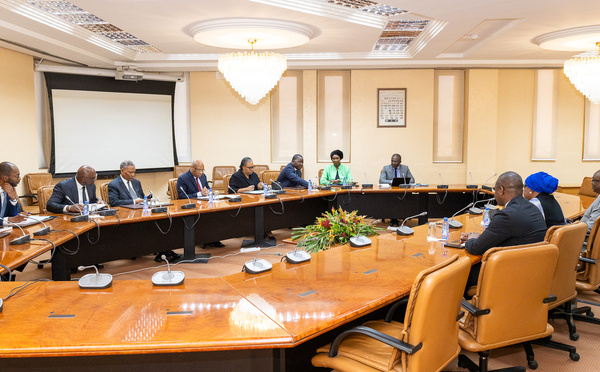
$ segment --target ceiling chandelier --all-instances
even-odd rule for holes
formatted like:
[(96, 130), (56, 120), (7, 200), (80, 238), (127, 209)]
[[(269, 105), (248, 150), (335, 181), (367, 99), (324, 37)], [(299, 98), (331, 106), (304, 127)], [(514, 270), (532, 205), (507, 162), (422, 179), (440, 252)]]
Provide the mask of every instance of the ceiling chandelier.
[[(571, 58), (564, 63), (564, 73), (570, 80), (575, 87), (594, 104), (600, 103), (600, 55), (595, 55), (597, 56)], [(596, 46), (600, 48), (600, 42), (596, 42)]]
[(256, 43), (256, 39), (249, 39), (248, 41), (251, 45), (251, 52), (235, 52), (222, 55), (218, 58), (218, 69), (236, 92), (249, 103), (253, 105), (257, 104), (277, 83), (286, 69), (287, 65), (286, 57), (280, 54), (273, 52), (254, 52), (254, 43)]

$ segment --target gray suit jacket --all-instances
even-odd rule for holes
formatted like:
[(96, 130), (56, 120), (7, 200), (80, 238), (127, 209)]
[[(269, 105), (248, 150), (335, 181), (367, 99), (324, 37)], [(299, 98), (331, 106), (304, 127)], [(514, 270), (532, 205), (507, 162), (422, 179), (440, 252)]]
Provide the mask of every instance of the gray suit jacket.
[[(109, 200), (110, 205), (114, 207), (124, 205), (133, 204), (134, 201), (131, 196), (125, 184), (120, 175), (108, 184)], [(140, 181), (136, 179), (132, 179), (131, 183), (134, 190), (138, 198), (144, 198), (144, 193)]]
[[(379, 184), (391, 184), (394, 177), (394, 170), (390, 164), (383, 167), (379, 180)], [(415, 182), (414, 178), (409, 169), (407, 165), (400, 164), (399, 169), (400, 177), (410, 178), (410, 184)]]

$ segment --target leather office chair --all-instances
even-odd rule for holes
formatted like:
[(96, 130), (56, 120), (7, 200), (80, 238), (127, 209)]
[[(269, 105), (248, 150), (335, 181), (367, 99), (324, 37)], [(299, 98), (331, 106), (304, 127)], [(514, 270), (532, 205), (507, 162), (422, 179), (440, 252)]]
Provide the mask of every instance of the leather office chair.
[(319, 169), (318, 174), (318, 181), (320, 185), (320, 180), (324, 171), (324, 169)]
[[(483, 255), (476, 293), (470, 302), (463, 300), (463, 306), (469, 313), (460, 321), (459, 343), (462, 348), (479, 354), (479, 366), (463, 354), (459, 355), (458, 365), (471, 371), (486, 372), (490, 350), (523, 342), (529, 365), (533, 370), (537, 367), (530, 341), (546, 337), (552, 333), (553, 329), (548, 323), (548, 305), (552, 279), (559, 253), (556, 245), (545, 243), (538, 244), (493, 248)], [(503, 371), (525, 371), (525, 367), (514, 367)]]
[(27, 173), (23, 178), (25, 189), (27, 194), (19, 197), (24, 198), (31, 198), (30, 205), (37, 205), (38, 203), (37, 191), (41, 186), (52, 185), (52, 175), (49, 173)]
[(38, 200), (39, 214), (43, 214), (47, 213), (46, 205), (53, 192), (54, 186), (55, 185), (46, 185), (38, 188), (37, 192)]
[(280, 166), (280, 171), (282, 171), (287, 165), (288, 164), (284, 164)]
[(271, 185), (271, 179), (276, 181), (281, 171), (271, 170), (265, 170), (260, 173), (260, 178), (262, 183), (265, 184)]
[(109, 201), (109, 197), (108, 186), (109, 182), (105, 182), (100, 185), (100, 196), (102, 200), (110, 205)]
[(259, 165), (255, 164), (254, 167), (254, 172), (260, 177), (261, 172), (266, 171), (264, 170), (269, 170), (269, 166), (267, 165)]
[(592, 188), (591, 181), (592, 177), (584, 177), (582, 183), (578, 192), (578, 195), (594, 197), (594, 198), (598, 196), (599, 194), (594, 192)]
[(229, 187), (229, 182), (231, 178), (232, 174), (227, 174), (222, 177), (223, 184), (224, 190), (227, 190), (223, 192), (227, 194), (228, 194), (230, 190), (229, 191), (228, 185)]
[[(600, 272), (598, 269), (600, 258), (600, 235), (599, 231), (600, 225), (600, 217), (595, 222), (589, 234), (586, 251), (582, 253), (579, 259), (582, 263), (577, 274), (576, 288), (578, 292), (589, 291), (600, 293)], [(596, 324), (600, 324), (600, 319), (595, 318), (590, 306), (585, 306), (572, 309), (572, 317), (576, 320)]]
[(221, 192), (228, 193), (227, 187), (223, 183), (223, 177), (228, 174), (232, 174), (236, 172), (236, 168), (233, 166), (213, 166), (212, 182), (213, 190), (218, 190)]
[[(470, 260), (466, 257), (459, 258), (456, 254), (448, 260), (421, 272), (414, 281), (409, 297), (393, 305), (385, 320), (371, 321), (342, 333), (332, 343), (317, 350), (318, 354), (312, 358), (312, 364), (317, 367), (333, 368), (338, 371), (429, 371), (440, 370), (455, 358), (461, 350), (458, 344), (458, 321), (462, 296), (470, 267)], [(393, 312), (400, 306), (406, 304), (406, 310), (403, 323), (392, 321)]]
[(179, 195), (177, 189), (177, 182), (178, 178), (170, 178), (168, 182), (168, 190), (172, 201), (173, 200), (177, 200), (179, 199)]
[(173, 178), (177, 178), (189, 170), (191, 166), (189, 165), (175, 165), (173, 168)]

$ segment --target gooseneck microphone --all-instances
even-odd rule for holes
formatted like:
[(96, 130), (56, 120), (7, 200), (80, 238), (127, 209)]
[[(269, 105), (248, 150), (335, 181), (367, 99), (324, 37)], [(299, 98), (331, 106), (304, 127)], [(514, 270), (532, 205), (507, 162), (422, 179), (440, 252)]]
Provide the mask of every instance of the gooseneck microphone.
[(51, 227), (46, 225), (41, 219), (38, 219), (33, 216), (29, 216), (28, 218), (30, 218), (39, 222), (43, 224), (44, 226), (43, 228), (39, 229), (32, 234), (35, 236), (41, 236), (46, 235), (51, 232)]
[(150, 189), (149, 192), (153, 199), (155, 198), (158, 205), (151, 209), (151, 212), (154, 213), (166, 213), (168, 209), (167, 207), (163, 206), (160, 205), (160, 200), (158, 196), (155, 197), (155, 195)]
[(353, 247), (362, 247), (370, 245), (372, 243), (371, 239), (366, 236), (361, 236), (360, 233), (367, 227), (377, 223), (381, 221), (379, 220), (375, 220), (367, 224), (360, 228), (356, 235), (350, 238), (349, 240), (349, 244)]
[(279, 252), (274, 253), (260, 253), (256, 255), (254, 259), (246, 262), (242, 271), (245, 271), (250, 274), (256, 274), (268, 271), (272, 269), (272, 264), (268, 261), (264, 259), (258, 259), (258, 256), (263, 255), (271, 255), (282, 256), (283, 254)]
[(9, 245), (21, 245), (27, 243), (31, 240), (31, 236), (28, 234), (26, 234), (22, 227), (15, 223), (8, 221), (5, 222), (9, 224), (9, 225), (14, 226), (15, 226), (20, 229), (23, 235), (10, 241)]
[(497, 175), (497, 173), (493, 173), (495, 174), (493, 175), (486, 180), (482, 186), (481, 189), (489, 191), (491, 191), (494, 189), (491, 187), (486, 185), (488, 181)]
[(439, 175), (442, 181), (442, 184), (437, 185), (437, 188), (440, 189), (448, 189), (449, 186), (448, 185), (444, 183), (444, 180), (441, 173), (439, 173)]
[(74, 203), (68, 195), (65, 195), (65, 198), (73, 205), (79, 210), (80, 214), (79, 216), (72, 217), (70, 220), (70, 222), (81, 222), (90, 220), (88, 215), (84, 215), (83, 212), (76, 203)]
[(184, 283), (185, 275), (182, 271), (171, 271), (169, 262), (164, 254), (160, 258), (167, 263), (167, 271), (160, 271), (155, 273), (152, 277), (152, 283), (156, 286), (176, 286)]
[(111, 274), (99, 274), (98, 269), (94, 264), (89, 266), (79, 266), (78, 268), (79, 272), (89, 268), (94, 268), (96, 272), (95, 274), (89, 274), (85, 275), (79, 279), (78, 283), (81, 289), (102, 289), (111, 287), (113, 278)]
[(373, 188), (373, 184), (369, 183), (368, 180), (367, 174), (368, 173), (364, 172), (364, 176), (365, 176), (366, 183), (365, 183), (360, 186), (364, 189), (371, 189)]
[(237, 191), (232, 188), (232, 187), (228, 185), (228, 188), (232, 191), (233, 191), (236, 196), (234, 197), (229, 198), (229, 202), (240, 202), (242, 201), (241, 196), (238, 195)]
[[(312, 258), (310, 254), (304, 250), (300, 249), (299, 248), (303, 242), (306, 246), (306, 239), (298, 242), (298, 243), (292, 252), (286, 253), (286, 261), (291, 264), (296, 264), (308, 261)], [(316, 240), (316, 238), (308, 239), (310, 241)]]
[(461, 209), (452, 215), (449, 221), (449, 227), (452, 228), (460, 228), (464, 225), (461, 222), (453, 220), (454, 217), (461, 212), (468, 208), (472, 207), (475, 203), (472, 202), (465, 207)]
[(108, 203), (103, 200), (99, 197), (96, 198), (105, 205), (106, 205), (108, 209), (99, 211), (100, 210), (96, 210), (99, 215), (102, 216), (109, 216), (116, 215), (116, 214), (118, 210), (116, 209), (112, 209), (110, 208)]
[(416, 217), (427, 215), (427, 211), (421, 213), (404, 219), (400, 227), (398, 227), (396, 231), (397, 235), (409, 235), (414, 234), (414, 230), (404, 225), (405, 222)]
[[(470, 215), (471, 214), (473, 214), (478, 215), (483, 213), (483, 210), (480, 208), (474, 207), (469, 210)], [(472, 203), (475, 205), (481, 203), (486, 202), (490, 203), (489, 202), (496, 199), (494, 198), (488, 198), (490, 199), (485, 199)]]
[(193, 203), (191, 203), (191, 198), (190, 200), (189, 196), (181, 186), (179, 188), (186, 196), (188, 200), (188, 204), (185, 204), (181, 206), (181, 209), (195, 209), (196, 207), (197, 206)]
[(472, 174), (470, 171), (469, 173), (471, 184), (467, 184), (466, 187), (468, 189), (477, 189), (478, 187), (478, 185), (476, 184), (474, 184)]
[(272, 180), (274, 179), (268, 179), (272, 182), (270, 183), (277, 185), (279, 189), (273, 189), (270, 191), (274, 194), (285, 194), (286, 192), (280, 182), (276, 181)]

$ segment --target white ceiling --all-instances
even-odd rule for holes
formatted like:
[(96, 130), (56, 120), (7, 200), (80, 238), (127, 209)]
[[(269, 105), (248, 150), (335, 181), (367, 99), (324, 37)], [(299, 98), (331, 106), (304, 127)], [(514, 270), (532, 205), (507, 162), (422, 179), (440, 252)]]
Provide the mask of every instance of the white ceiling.
[[(561, 30), (585, 26), (600, 26), (600, 0), (376, 0), (381, 4), (394, 6), (411, 12), (405, 15), (388, 17), (389, 20), (424, 18), (435, 21), (436, 29), (412, 43), (410, 52), (373, 52), (373, 47), (383, 29), (369, 25), (363, 25), (347, 20), (352, 11), (338, 5), (339, 14), (308, 14), (309, 9), (293, 10), (278, 6), (287, 2), (280, 0), (70, 0), (76, 5), (159, 49), (163, 53), (136, 53), (111, 41), (90, 37), (90, 33), (75, 26), (67, 26), (55, 16), (48, 16), (40, 23), (31, 12), (32, 6), (21, 0), (0, 0), (0, 46), (61, 63), (113, 69), (120, 65), (134, 65), (145, 71), (183, 71), (216, 70), (216, 57), (233, 50), (201, 45), (194, 40), (189, 28), (197, 22), (227, 18), (260, 18), (295, 22), (312, 28), (314, 36), (306, 45), (276, 51), (288, 56), (288, 68), (369, 68), (458, 67), (557, 67), (577, 52), (541, 49), (534, 41), (540, 35)], [(359, 16), (366, 12), (356, 11)]]

